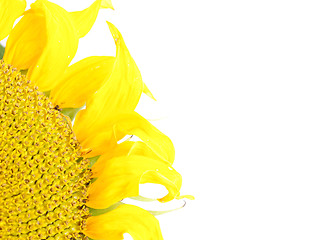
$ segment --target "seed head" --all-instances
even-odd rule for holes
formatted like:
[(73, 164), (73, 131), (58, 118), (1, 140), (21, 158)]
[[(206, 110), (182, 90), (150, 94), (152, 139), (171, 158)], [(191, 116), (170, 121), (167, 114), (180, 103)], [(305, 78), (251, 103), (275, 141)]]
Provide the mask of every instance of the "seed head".
[(87, 238), (81, 233), (85, 224), (85, 220), (89, 214), (85, 203), (87, 196), (87, 190), (90, 179), (89, 161), (81, 156), (80, 145), (75, 137), (71, 126), (65, 118), (52, 104), (46, 96), (42, 93), (23, 75), (18, 70), (0, 60), (0, 67), (0, 239), (83, 239)]

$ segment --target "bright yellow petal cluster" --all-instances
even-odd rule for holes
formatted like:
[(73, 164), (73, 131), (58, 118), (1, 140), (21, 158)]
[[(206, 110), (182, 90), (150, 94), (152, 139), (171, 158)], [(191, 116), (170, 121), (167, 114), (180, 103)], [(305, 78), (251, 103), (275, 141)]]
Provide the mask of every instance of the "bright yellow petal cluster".
[[(41, 91), (50, 92), (50, 98), (54, 105), (62, 108), (81, 109), (75, 119), (73, 129), (77, 139), (86, 153), (86, 157), (94, 157), (99, 159), (92, 167), (92, 182), (89, 187), (86, 205), (93, 209), (105, 209), (125, 198), (139, 196), (139, 184), (148, 183), (162, 184), (168, 191), (167, 195), (157, 200), (164, 202), (181, 198), (180, 191), (182, 180), (181, 175), (172, 167), (175, 153), (171, 140), (135, 111), (142, 92), (155, 99), (142, 80), (140, 72), (126, 45), (122, 36), (116, 27), (112, 23), (107, 22), (116, 46), (116, 56), (95, 56), (86, 58), (70, 66), (69, 65), (76, 53), (79, 39), (85, 36), (91, 29), (101, 8), (113, 8), (110, 0), (96, 0), (86, 9), (76, 12), (68, 12), (59, 6), (46, 0), (38, 0), (32, 4), (30, 9), (23, 13), (26, 5), (25, 1), (4, 0), (0, 4), (0, 12), (1, 22), (0, 37), (4, 38), (10, 33), (6, 46), (4, 61), (21, 70), (27, 70), (27, 76)], [(130, 233), (134, 239), (163, 239), (157, 221), (149, 212), (134, 206), (123, 204), (117, 208), (105, 214), (88, 218), (83, 233), (88, 236), (95, 239), (122, 239), (122, 234), (126, 232)], [(133, 135), (138, 137), (138, 141), (127, 140), (120, 143), (127, 135)], [(23, 14), (22, 18), (11, 31), (12, 26), (16, 18)]]
[(102, 6), (102, 0), (98, 0), (93, 3), (91, 7), (83, 11), (70, 13), (57, 5), (46, 0), (38, 0), (32, 4), (30, 9), (24, 13), (24, 16), (14, 28), (9, 37), (6, 46), (8, 50), (5, 52), (4, 59), (6, 62), (20, 69), (28, 69), (28, 77), (43, 91), (48, 91), (54, 88), (57, 83), (58, 78), (63, 75), (66, 69), (75, 55), (77, 50), (79, 38), (83, 37), (91, 28), (97, 16), (100, 7), (112, 7), (106, 0)]

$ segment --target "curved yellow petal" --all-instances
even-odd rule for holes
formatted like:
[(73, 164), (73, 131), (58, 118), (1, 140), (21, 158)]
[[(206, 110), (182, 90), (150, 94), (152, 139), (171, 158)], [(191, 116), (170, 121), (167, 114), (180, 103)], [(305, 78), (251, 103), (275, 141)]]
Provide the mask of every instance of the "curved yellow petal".
[(62, 108), (78, 108), (83, 106), (88, 98), (94, 94), (101, 86), (111, 73), (111, 70), (113, 66), (115, 59), (114, 57), (102, 56), (93, 56), (84, 59), (68, 67), (63, 77), (59, 80), (57, 85), (51, 92), (50, 97), (53, 103), (57, 104)]
[(123, 157), (133, 155), (142, 156), (152, 158), (156, 158), (158, 157), (144, 142), (138, 141), (132, 142), (134, 141), (126, 141), (119, 144), (112, 150), (110, 152), (100, 156), (98, 161), (94, 164), (94, 168), (97, 175), (98, 176), (100, 172), (102, 172), (105, 167), (105, 164), (112, 158)]
[(87, 156), (89, 157), (103, 154), (110, 151), (116, 146), (117, 142), (127, 135), (134, 135), (140, 138), (156, 155), (172, 164), (174, 162), (175, 152), (173, 144), (169, 138), (155, 127), (148, 121), (137, 113), (133, 112), (120, 114), (115, 115), (113, 119), (108, 124), (100, 125), (96, 124), (90, 128), (77, 128), (77, 124), (82, 121), (82, 114), (86, 110), (81, 110), (75, 119), (74, 130), (78, 139), (84, 148), (91, 148), (92, 152)]
[[(58, 78), (62, 75), (74, 56), (77, 50), (79, 40), (74, 29), (72, 22), (69, 17), (69, 13), (57, 5), (46, 0), (38, 0), (31, 5), (31, 10), (26, 12), (18, 25), (14, 29), (8, 40), (8, 49), (5, 53), (4, 59), (16, 67), (21, 68), (25, 67), (29, 69), (27, 74), (30, 79), (39, 87), (41, 91), (47, 91), (53, 88), (57, 83)], [(19, 60), (19, 58), (26, 58), (26, 60)]]
[(19, 69), (27, 69), (36, 63), (42, 52), (47, 42), (45, 14), (42, 8), (34, 7), (26, 11), (24, 15), (20, 21), (16, 25), (12, 31), (7, 41), (6, 46), (6, 50), (4, 56), (4, 61), (14, 66)]
[(77, 50), (79, 38), (76, 35), (74, 27), (70, 19), (67, 11), (55, 4), (45, 0), (41, 0), (34, 3), (36, 8), (42, 8), (45, 15), (46, 26), (47, 32), (46, 30), (47, 41), (41, 55), (38, 60), (28, 71), (27, 76), (38, 85), (41, 91), (47, 91), (56, 86), (58, 78), (62, 75), (75, 55)]
[(112, 34), (114, 38), (117, 50), (116, 55), (116, 59), (109, 79), (105, 81), (104, 85), (89, 99), (86, 105), (86, 110), (81, 112), (81, 120), (76, 122), (77, 126), (78, 132), (82, 130), (91, 129), (94, 125), (98, 125), (112, 121), (115, 114), (119, 112), (124, 112), (133, 111), (138, 103), (144, 86), (140, 72), (128, 50), (119, 31), (110, 23), (108, 23)]
[(24, 0), (4, 0), (0, 1), (0, 20), (1, 18), (0, 25), (0, 40), (4, 39), (10, 32), (16, 19), (21, 15), (22, 15), (26, 7), (26, 1)]
[(71, 12), (70, 15), (74, 25), (77, 31), (77, 33), (80, 38), (83, 37), (89, 32), (93, 25), (97, 17), (100, 8), (107, 8), (114, 9), (112, 5), (111, 0), (97, 0), (89, 7), (81, 11)]
[(110, 159), (98, 159), (98, 162), (105, 161), (104, 168), (102, 168), (95, 164), (92, 168), (93, 176), (98, 178), (90, 185), (88, 192), (89, 195), (87, 205), (90, 207), (97, 209), (101, 209), (106, 208), (115, 203), (127, 197), (134, 197), (139, 195), (139, 183), (154, 183), (164, 185), (168, 191), (168, 195), (158, 200), (163, 201), (169, 201), (180, 195), (179, 191), (181, 187), (182, 181), (181, 175), (172, 168), (171, 164), (158, 158), (156, 158), (131, 154), (131, 155), (119, 157), (113, 157)]
[(148, 212), (138, 207), (131, 205), (123, 204), (111, 211), (102, 215), (89, 217), (86, 222), (86, 229), (83, 231), (85, 235), (93, 239), (110, 240), (120, 240), (124, 239), (123, 236), (124, 233), (129, 233), (134, 240), (163, 240), (163, 239), (158, 220), (154, 216)]

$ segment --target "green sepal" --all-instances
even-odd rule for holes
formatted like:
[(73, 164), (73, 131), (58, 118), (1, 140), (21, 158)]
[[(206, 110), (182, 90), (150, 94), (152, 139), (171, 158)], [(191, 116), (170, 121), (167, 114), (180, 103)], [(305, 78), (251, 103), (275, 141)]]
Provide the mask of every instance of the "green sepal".
[(89, 157), (90, 163), (90, 168), (92, 168), (92, 166), (96, 163), (100, 156), (99, 154), (98, 156), (97, 156), (90, 158)]
[(25, 70), (20, 70), (20, 73), (23, 75), (27, 75), (28, 69), (23, 69)]
[(69, 116), (72, 121), (73, 121), (78, 112), (82, 109), (81, 107), (79, 108), (65, 108), (60, 111), (65, 115)]
[[(89, 158), (90, 162), (90, 168), (94, 167), (93, 166), (98, 160), (100, 156), (99, 154), (98, 156), (94, 156), (96, 157)], [(93, 178), (92, 180), (91, 178), (91, 184), (97, 180), (97, 178)]]
[(4, 45), (3, 47), (1, 43), (0, 46), (0, 59), (4, 59), (3, 58), (5, 52), (5, 48)]
[(125, 203), (119, 202), (116, 203), (105, 209), (95, 209), (89, 208), (90, 212), (91, 215), (93, 216), (97, 216), (111, 211), (115, 209), (119, 206)]

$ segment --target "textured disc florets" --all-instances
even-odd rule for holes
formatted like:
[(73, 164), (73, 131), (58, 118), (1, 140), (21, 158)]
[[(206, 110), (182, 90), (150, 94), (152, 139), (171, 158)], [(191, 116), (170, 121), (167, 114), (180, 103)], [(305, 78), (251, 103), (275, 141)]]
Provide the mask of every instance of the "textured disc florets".
[(81, 157), (80, 146), (73, 133), (71, 123), (56, 109), (45, 95), (37, 90), (26, 77), (17, 70), (0, 60), (0, 239), (85, 239), (81, 232), (84, 226), (84, 222), (88, 215), (88, 208), (84, 205), (87, 197), (87, 188), (90, 181), (90, 172), (88, 168), (88, 160)]

